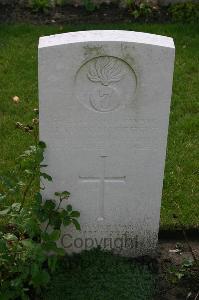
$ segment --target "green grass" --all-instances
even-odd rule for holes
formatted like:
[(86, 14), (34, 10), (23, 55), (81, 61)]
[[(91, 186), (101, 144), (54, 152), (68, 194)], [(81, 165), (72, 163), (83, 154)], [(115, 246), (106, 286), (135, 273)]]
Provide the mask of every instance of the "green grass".
[(139, 265), (139, 264), (125, 258), (116, 257), (111, 254), (97, 250), (83, 252), (81, 255), (75, 255), (71, 258), (69, 257), (62, 261), (61, 265), (55, 274), (43, 295), (42, 299), (47, 300), (52, 300), (57, 299), (61, 300), (65, 299), (72, 300), (115, 300), (119, 299), (132, 300), (152, 300), (155, 289), (155, 276), (149, 270), (147, 266)]
[[(180, 216), (180, 221), (188, 228), (198, 227), (199, 223), (198, 213), (199, 209), (199, 158), (199, 149), (198, 145), (199, 137), (198, 95), (199, 77), (198, 67), (199, 63), (199, 25), (166, 24), (168, 25), (153, 24), (142, 24), (114, 25), (106, 25), (64, 26), (63, 28), (56, 26), (11, 25), (0, 25), (0, 140), (1, 149), (0, 162), (0, 170), (5, 173), (8, 168), (13, 168), (15, 159), (24, 149), (28, 145), (32, 142), (30, 138), (23, 136), (19, 131), (15, 130), (15, 122), (19, 121), (24, 122), (28, 122), (32, 115), (32, 109), (38, 106), (37, 85), (37, 46), (39, 36), (70, 31), (92, 29), (121, 29), (141, 31), (171, 36), (174, 38), (176, 47), (176, 57), (172, 103), (170, 121), (168, 147), (162, 203), (161, 218), (161, 228), (173, 229), (179, 226), (179, 219), (172, 218), (174, 213)], [(14, 105), (11, 98), (15, 95), (19, 96), (21, 100), (19, 105)]]

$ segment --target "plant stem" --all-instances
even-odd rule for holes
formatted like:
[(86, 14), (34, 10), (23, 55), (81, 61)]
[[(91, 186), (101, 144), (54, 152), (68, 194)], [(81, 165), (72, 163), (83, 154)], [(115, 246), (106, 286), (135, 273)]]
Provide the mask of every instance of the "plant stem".
[(196, 256), (190, 244), (185, 230), (183, 229), (182, 228), (183, 235), (186, 242), (188, 246), (190, 253), (191, 253), (194, 260), (197, 266), (199, 266), (198, 263), (197, 257)]
[(198, 293), (197, 293), (195, 298), (194, 299), (194, 300), (198, 300), (197, 299), (199, 295), (199, 290)]
[(22, 201), (21, 202), (21, 206), (19, 212), (21, 211), (25, 203), (26, 197), (28, 193), (33, 181), (34, 181), (35, 175), (33, 171), (33, 174), (30, 179), (27, 185), (23, 194)]
[[(197, 266), (199, 266), (197, 257), (196, 257), (191, 245), (187, 236), (186, 229), (184, 227), (184, 223), (183, 225), (180, 219), (181, 218), (178, 218), (178, 220), (182, 229), (182, 231), (185, 241), (188, 246), (190, 252)], [(179, 206), (176, 202), (176, 204), (178, 211), (182, 212), (181, 211)]]
[[(50, 224), (50, 218), (52, 214), (50, 214), (49, 217), (46, 227), (44, 231), (45, 232), (46, 232)], [(59, 210), (62, 200), (60, 196), (60, 201), (56, 210), (57, 212)]]

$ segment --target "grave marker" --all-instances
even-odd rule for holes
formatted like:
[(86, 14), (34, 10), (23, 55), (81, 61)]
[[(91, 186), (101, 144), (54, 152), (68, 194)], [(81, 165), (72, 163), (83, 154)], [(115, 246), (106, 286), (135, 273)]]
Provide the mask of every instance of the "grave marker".
[(143, 33), (127, 31), (108, 31), (87, 31), (62, 34), (40, 38), (39, 49), (39, 88), (40, 110), (40, 138), (46, 142), (47, 148), (45, 161), (48, 165), (48, 172), (53, 178), (53, 183), (47, 185), (44, 196), (49, 198), (57, 191), (69, 190), (71, 194), (70, 201), (75, 210), (79, 210), (81, 214), (80, 221), (82, 231), (78, 232), (72, 227), (64, 229), (61, 242), (67, 252), (78, 252), (85, 248), (100, 246), (106, 249), (111, 249), (123, 255), (134, 256), (152, 253), (156, 247), (159, 227), (159, 219), (169, 116), (175, 47), (171, 38)]

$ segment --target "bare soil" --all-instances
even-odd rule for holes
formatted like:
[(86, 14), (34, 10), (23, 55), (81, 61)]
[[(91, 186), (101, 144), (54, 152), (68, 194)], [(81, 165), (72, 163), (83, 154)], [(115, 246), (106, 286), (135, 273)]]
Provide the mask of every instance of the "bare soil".
[[(199, 300), (199, 239), (194, 239), (189, 240), (189, 245), (185, 240), (177, 239), (172, 239), (160, 240), (158, 249), (157, 256), (152, 259), (152, 264), (154, 272), (158, 274), (157, 287), (157, 294), (154, 300)], [(186, 261), (190, 260), (194, 261), (193, 256), (190, 250), (190, 245), (194, 255), (197, 260), (192, 266), (188, 267), (184, 273), (184, 275), (179, 281), (177, 278), (178, 271), (182, 268), (182, 264)]]

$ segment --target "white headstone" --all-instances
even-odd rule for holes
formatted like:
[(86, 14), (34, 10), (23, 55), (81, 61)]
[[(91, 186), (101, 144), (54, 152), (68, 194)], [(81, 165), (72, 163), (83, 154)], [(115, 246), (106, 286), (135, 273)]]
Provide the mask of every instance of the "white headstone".
[(81, 232), (77, 232), (72, 226), (64, 229), (61, 242), (67, 252), (76, 252), (99, 245), (103, 248), (112, 250), (123, 255), (134, 256), (152, 253), (156, 247), (159, 227), (159, 220), (169, 117), (175, 47), (172, 38), (150, 34), (128, 31), (110, 31), (89, 31), (61, 34), (40, 38), (39, 49), (39, 88), (40, 110), (40, 138), (47, 143), (46, 161), (48, 165), (48, 172), (53, 178), (53, 183), (48, 184), (44, 193), (45, 197), (52, 197), (55, 191), (61, 191), (68, 190), (71, 194), (70, 202), (75, 210), (79, 210), (81, 214), (80, 220)]

